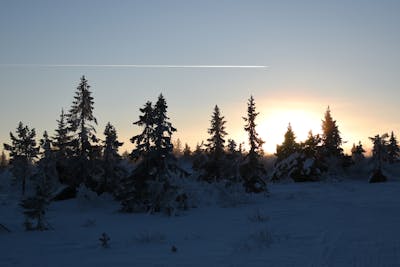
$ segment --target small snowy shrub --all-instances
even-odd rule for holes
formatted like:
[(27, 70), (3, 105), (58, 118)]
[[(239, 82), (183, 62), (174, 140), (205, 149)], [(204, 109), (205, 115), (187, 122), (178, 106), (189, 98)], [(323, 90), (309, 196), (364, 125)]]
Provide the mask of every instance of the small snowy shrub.
[(321, 171), (322, 167), (318, 161), (313, 158), (307, 157), (304, 153), (295, 152), (289, 156), (285, 159), (276, 163), (274, 170), (271, 176), (273, 181), (278, 181), (287, 178), (292, 178), (295, 182), (316, 181), (320, 179)]
[(99, 239), (100, 242), (102, 247), (104, 248), (108, 248), (109, 246), (110, 237), (105, 233), (102, 233), (101, 237)]
[[(36, 194), (33, 196), (24, 198), (19, 205), (23, 208), (23, 212), (25, 216), (24, 226), (26, 230), (38, 230), (40, 231), (47, 230), (51, 227), (46, 220), (45, 216), (48, 206), (50, 203), (49, 199), (49, 195), (44, 186), (37, 186), (36, 190)], [(33, 224), (36, 222), (36, 225)]]

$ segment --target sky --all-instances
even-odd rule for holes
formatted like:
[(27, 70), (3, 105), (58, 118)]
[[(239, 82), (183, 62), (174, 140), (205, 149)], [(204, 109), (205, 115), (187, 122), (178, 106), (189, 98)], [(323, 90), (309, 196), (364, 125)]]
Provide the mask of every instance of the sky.
[[(9, 131), (14, 132), (19, 120), (36, 130), (39, 138), (45, 129), (53, 134), (62, 108), (69, 110), (81, 76), (85, 75), (91, 86), (95, 103), (94, 115), (98, 120), (97, 130), (101, 139), (106, 122), (111, 122), (116, 128), (121, 141), (126, 142), (123, 149), (132, 150), (129, 139), (141, 130), (132, 124), (139, 117), (139, 109), (149, 100), (155, 102), (160, 92), (166, 97), (170, 121), (179, 131), (172, 136), (193, 147), (208, 136), (207, 131), (214, 106), (218, 105), (225, 117), (228, 135), (238, 142), (247, 141), (243, 128), (248, 98), (253, 94), (259, 113), (257, 130), (266, 143), (264, 149), (273, 154), (277, 144), (283, 141), (283, 135), (290, 121), (300, 142), (311, 128), (315, 134), (321, 131), (321, 121), (328, 106), (337, 122), (347, 149), (360, 140), (366, 148), (371, 146), (368, 137), (391, 131), (400, 132), (399, 83), (400, 57), (400, 1), (376, 1), (360, 0), (312, 1), (190, 0), (106, 1), (96, 0), (64, 1), (58, 0), (40, 1), (5, 0), (0, 2), (0, 143), (9, 142)], [(95, 66), (121, 64), (148, 65), (246, 65), (268, 66), (265, 68), (139, 68)]]

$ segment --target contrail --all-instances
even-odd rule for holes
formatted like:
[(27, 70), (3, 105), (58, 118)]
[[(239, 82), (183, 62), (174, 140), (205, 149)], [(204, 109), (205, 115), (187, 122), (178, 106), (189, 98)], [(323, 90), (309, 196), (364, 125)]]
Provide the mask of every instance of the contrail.
[(150, 65), (128, 64), (0, 64), (0, 67), (17, 67), (50, 68), (217, 68), (240, 69), (250, 69), (254, 68), (259, 69), (265, 69), (269, 66), (259, 65)]

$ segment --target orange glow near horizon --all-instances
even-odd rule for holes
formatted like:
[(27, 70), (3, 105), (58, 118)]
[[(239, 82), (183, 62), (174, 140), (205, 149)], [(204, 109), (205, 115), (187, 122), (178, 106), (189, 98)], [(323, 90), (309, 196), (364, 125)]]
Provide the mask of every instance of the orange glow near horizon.
[(265, 142), (264, 147), (265, 152), (272, 154), (276, 152), (276, 146), (283, 142), (285, 133), (289, 124), (289, 122), (296, 136), (296, 141), (299, 142), (304, 141), (307, 137), (310, 130), (315, 134), (320, 133), (321, 129), (321, 121), (320, 114), (316, 115), (309, 111), (301, 109), (281, 109), (273, 109), (263, 116), (260, 113), (260, 120), (262, 120), (259, 124), (257, 130)]
[[(314, 134), (321, 134), (321, 126), (325, 111), (328, 105), (325, 99), (303, 99), (289, 100), (278, 102), (274, 99), (283, 99), (283, 95), (267, 101), (260, 100), (256, 102), (257, 111), (259, 115), (256, 119), (257, 128), (256, 129), (259, 135), (265, 142), (263, 148), (266, 154), (274, 154), (276, 151), (276, 146), (282, 144), (289, 122), (295, 134), (297, 142), (301, 142), (306, 139), (310, 130)], [(395, 125), (391, 128), (385, 129), (381, 132), (382, 127), (378, 122), (377, 118), (371, 116), (367, 117), (356, 114), (348, 114), (349, 107), (344, 103), (338, 102), (331, 105), (331, 114), (337, 122), (343, 141), (342, 147), (345, 153), (349, 153), (353, 143), (357, 144), (360, 139), (365, 150), (369, 151), (371, 147), (371, 143), (368, 137), (373, 136), (378, 133), (389, 132), (392, 128), (395, 129)], [(178, 115), (172, 116), (177, 122), (174, 126), (178, 127), (178, 132), (174, 134), (173, 140), (180, 139), (183, 146), (187, 142), (193, 151), (198, 143), (200, 143), (208, 138), (207, 130), (209, 127), (209, 121), (210, 113), (203, 116), (199, 116), (195, 124), (190, 123)], [(242, 118), (246, 111), (244, 102), (239, 110), (237, 104), (223, 108), (222, 113), (227, 121), (226, 129), (228, 133), (225, 140), (231, 138), (235, 140), (237, 144), (243, 143), (246, 150), (248, 150), (248, 137), (243, 128), (245, 123)], [(135, 146), (128, 141), (133, 135), (140, 132), (139, 128), (128, 124), (125, 128), (121, 128), (120, 140), (124, 142), (124, 146), (120, 150), (121, 153), (126, 150), (130, 153)], [(372, 119), (377, 122), (372, 128), (369, 122)]]

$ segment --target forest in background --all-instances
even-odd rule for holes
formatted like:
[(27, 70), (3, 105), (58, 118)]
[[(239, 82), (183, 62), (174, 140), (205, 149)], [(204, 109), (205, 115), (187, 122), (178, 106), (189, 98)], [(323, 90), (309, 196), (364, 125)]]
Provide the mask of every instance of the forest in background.
[(96, 135), (97, 120), (93, 114), (95, 104), (87, 79), (82, 76), (70, 108), (67, 112), (62, 110), (52, 137), (46, 130), (37, 142), (36, 130), (20, 122), (15, 132), (10, 133), (10, 142), (3, 145), (9, 155), (9, 159), (3, 151), (0, 160), (1, 171), (9, 171), (21, 190), (21, 203), (26, 218), (25, 225), (27, 230), (43, 230), (48, 228), (44, 215), (48, 205), (53, 201), (76, 197), (77, 188), (84, 186), (97, 194), (110, 193), (121, 205), (121, 210), (127, 212), (164, 212), (172, 215), (176, 209), (189, 209), (188, 196), (179, 185), (178, 179), (190, 179), (210, 183), (222, 183), (225, 187), (240, 186), (248, 193), (268, 193), (268, 182), (276, 182), (287, 180), (298, 182), (321, 181), (329, 173), (361, 168), (367, 164), (371, 166), (370, 182), (382, 182), (388, 180), (382, 171), (384, 164), (395, 164), (398, 160), (400, 151), (395, 134), (378, 134), (370, 139), (373, 145), (372, 158), (366, 158), (362, 143), (354, 144), (350, 155), (343, 153), (341, 134), (328, 106), (322, 121), (322, 135), (310, 133), (304, 142), (297, 142), (295, 133), (289, 123), (283, 143), (278, 145), (272, 163), (266, 160), (262, 148), (264, 142), (256, 130), (258, 113), (255, 100), (251, 95), (247, 103), (247, 113), (243, 116), (244, 128), (248, 136), (247, 151), (242, 143), (238, 144), (232, 139), (226, 140), (227, 132), (225, 127), (226, 121), (217, 104), (213, 110), (208, 131), (209, 137), (205, 142), (198, 143), (193, 150), (186, 144), (182, 147), (181, 141), (172, 142), (172, 136), (176, 131), (167, 114), (168, 106), (165, 98), (161, 93), (155, 102), (147, 101), (139, 111), (140, 115), (133, 124), (141, 131), (130, 139), (135, 148), (130, 152), (120, 155), (118, 150), (124, 144), (118, 140), (117, 130), (109, 121), (104, 130), (104, 140), (100, 140)]

